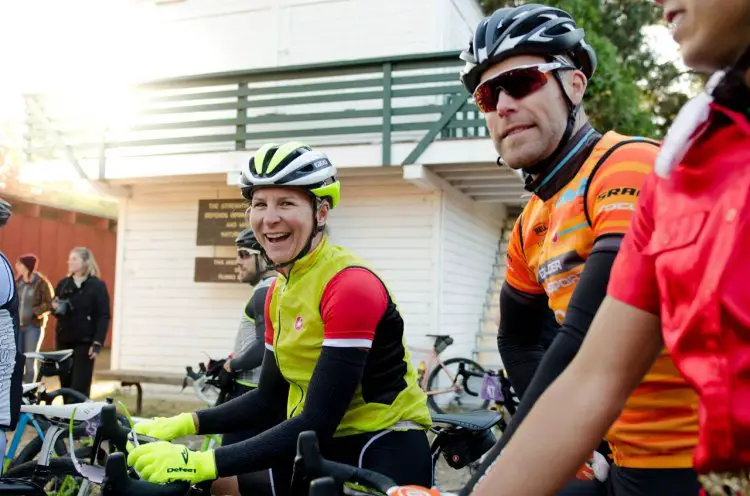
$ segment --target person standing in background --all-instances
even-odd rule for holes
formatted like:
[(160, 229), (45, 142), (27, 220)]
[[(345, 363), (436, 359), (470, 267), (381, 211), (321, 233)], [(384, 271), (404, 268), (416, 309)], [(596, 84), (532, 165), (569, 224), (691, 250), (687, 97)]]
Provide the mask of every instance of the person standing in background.
[[(42, 338), (53, 296), (53, 290), (51, 284), (46, 277), (36, 270), (38, 263), (38, 259), (33, 253), (20, 256), (15, 266), (18, 275), (16, 282), (16, 289), (19, 299), (19, 308), (20, 330), (17, 342), (18, 353), (35, 352)], [(23, 378), (24, 382), (30, 382), (34, 380), (34, 360), (27, 358), (25, 372)]]
[(74, 349), (72, 369), (60, 377), (62, 387), (70, 387), (89, 397), (95, 359), (98, 355), (105, 340), (108, 327), (111, 319), (109, 294), (105, 283), (99, 278), (100, 272), (92, 252), (86, 247), (76, 247), (70, 252), (68, 260), (69, 275), (58, 282), (51, 305), (57, 318), (56, 335), (57, 349)]

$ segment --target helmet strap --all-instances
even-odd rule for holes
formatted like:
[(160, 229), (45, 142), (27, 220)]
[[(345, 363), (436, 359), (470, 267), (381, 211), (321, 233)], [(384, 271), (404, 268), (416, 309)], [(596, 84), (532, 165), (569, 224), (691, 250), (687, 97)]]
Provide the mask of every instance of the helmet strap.
[(563, 150), (572, 136), (574, 131), (577, 115), (581, 107), (581, 104), (575, 105), (566, 91), (558, 72), (554, 70), (553, 76), (558, 83), (560, 87), (569, 110), (566, 124), (566, 128), (556, 148), (550, 156), (531, 167), (524, 169), (523, 172), (527, 183), (529, 183), (532, 175), (537, 175), (542, 174), (549, 169), (552, 164), (556, 163)]

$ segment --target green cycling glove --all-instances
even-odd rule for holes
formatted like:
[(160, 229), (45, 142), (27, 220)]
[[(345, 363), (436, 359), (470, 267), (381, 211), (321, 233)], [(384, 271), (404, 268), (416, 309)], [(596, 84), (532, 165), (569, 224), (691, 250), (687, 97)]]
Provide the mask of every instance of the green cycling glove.
[(139, 422), (134, 425), (134, 429), (136, 433), (166, 441), (168, 441), (185, 436), (197, 434), (192, 413), (183, 413), (172, 417), (159, 417), (149, 420)]
[(216, 465), (213, 450), (198, 452), (189, 450), (187, 447), (162, 441), (140, 445), (129, 453), (127, 460), (129, 465), (133, 467), (141, 478), (152, 483), (166, 483), (180, 481), (184, 481), (194, 484), (203, 481), (217, 479)]

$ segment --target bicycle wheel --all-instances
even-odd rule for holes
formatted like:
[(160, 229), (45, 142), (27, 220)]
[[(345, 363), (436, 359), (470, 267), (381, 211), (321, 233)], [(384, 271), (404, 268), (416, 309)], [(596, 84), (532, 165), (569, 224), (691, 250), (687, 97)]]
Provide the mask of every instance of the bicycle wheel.
[[(68, 457), (62, 457), (60, 458), (54, 458), (49, 460), (49, 472), (42, 475), (38, 475), (34, 482), (45, 489), (48, 493), (56, 494), (61, 490), (66, 494), (77, 494), (78, 482), (74, 480), (81, 477), (76, 470), (72, 460)], [(2, 477), (30, 480), (31, 481), (37, 466), (37, 461), (29, 461), (8, 470)], [(81, 458), (90, 456), (91, 451), (91, 447), (87, 447), (76, 450), (76, 456)]]
[[(9, 464), (9, 468), (13, 468), (25, 463), (30, 462), (36, 458), (39, 454), (43, 445), (43, 439), (37, 435), (26, 444), (17, 455)], [(67, 433), (62, 435), (56, 440), (54, 449), (56, 456), (63, 456), (68, 454), (68, 448), (66, 444), (67, 437)], [(74, 428), (74, 439), (79, 439), (87, 435), (85, 427), (79, 425)], [(50, 424), (45, 420), (38, 418), (37, 419), (42, 432), (46, 432)]]
[(443, 362), (442, 366), (438, 365), (430, 373), (427, 384), (428, 402), (429, 407), (436, 413), (458, 413), (486, 409), (489, 403), (479, 396), (481, 389), (482, 376), (474, 377), (458, 376), (459, 367), (462, 363), (466, 371), (484, 374), (484, 370), (479, 364), (472, 360), (464, 358), (452, 358)]

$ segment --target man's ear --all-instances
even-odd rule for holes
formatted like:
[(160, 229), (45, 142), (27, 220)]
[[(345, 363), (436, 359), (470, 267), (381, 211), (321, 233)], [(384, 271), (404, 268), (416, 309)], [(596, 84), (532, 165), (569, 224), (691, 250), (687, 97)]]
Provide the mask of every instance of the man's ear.
[(582, 102), (587, 86), (587, 79), (581, 71), (576, 70), (570, 72), (568, 76), (568, 94), (573, 104), (578, 105)]

